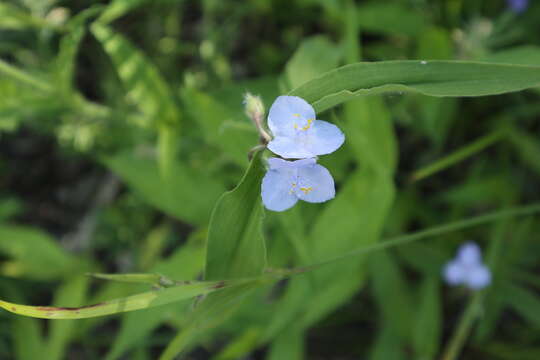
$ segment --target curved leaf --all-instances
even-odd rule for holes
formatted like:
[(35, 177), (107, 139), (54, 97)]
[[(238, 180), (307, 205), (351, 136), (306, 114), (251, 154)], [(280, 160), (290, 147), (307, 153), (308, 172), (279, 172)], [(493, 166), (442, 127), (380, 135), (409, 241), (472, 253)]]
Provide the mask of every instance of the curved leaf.
[(69, 308), (65, 307), (39, 306), (31, 306), (12, 303), (6, 301), (0, 300), (0, 307), (10, 312), (21, 315), (32, 317), (48, 319), (77, 319), (88, 318), (150, 308), (210, 293), (225, 288), (240, 285), (250, 284), (259, 281), (256, 279), (252, 280), (248, 279), (246, 280), (201, 282), (194, 282), (163, 289), (151, 291), (87, 306)]
[(262, 221), (263, 211), (261, 203), (260, 186), (264, 171), (261, 160), (262, 151), (258, 151), (254, 156), (249, 168), (237, 187), (220, 198), (217, 203), (211, 217), (209, 228), (205, 274), (205, 279), (210, 280), (256, 276), (262, 274), (266, 265), (266, 252), (264, 238), (262, 234)]
[(225, 188), (213, 178), (199, 169), (189, 167), (180, 162), (173, 162), (169, 170), (169, 175), (164, 179), (160, 177), (158, 164), (153, 160), (127, 152), (124, 152), (102, 158), (103, 163), (119, 176), (148, 203), (168, 214), (191, 224), (202, 225), (207, 224), (212, 207)]
[(108, 27), (97, 22), (91, 26), (91, 30), (95, 37), (102, 45), (105, 51), (110, 57), (121, 80), (127, 93), (127, 97), (134, 102), (150, 121), (154, 123), (165, 123), (174, 124), (178, 122), (180, 115), (173, 98), (172, 93), (168, 85), (157, 69), (147, 57), (133, 46), (125, 37), (120, 34), (113, 31)]
[(302, 97), (312, 104), (318, 112), (323, 111), (357, 96), (379, 94), (389, 92), (414, 92), (437, 97), (450, 97), (495, 95), (540, 86), (540, 67), (530, 66), (459, 61), (426, 61), (403, 61), (363, 62), (344, 66), (331, 71), (291, 91), (290, 94)]

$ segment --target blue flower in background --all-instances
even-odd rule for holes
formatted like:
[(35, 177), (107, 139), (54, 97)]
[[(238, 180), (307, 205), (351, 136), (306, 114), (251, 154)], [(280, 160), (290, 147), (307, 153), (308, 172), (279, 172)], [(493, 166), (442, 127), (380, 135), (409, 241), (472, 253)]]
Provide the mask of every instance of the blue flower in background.
[(516, 13), (520, 13), (524, 12), (527, 8), (529, 4), (529, 0), (507, 0), (507, 4), (510, 10)]
[(269, 169), (263, 178), (261, 187), (263, 203), (267, 209), (275, 211), (284, 211), (294, 206), (299, 199), (313, 203), (319, 203), (332, 199), (335, 195), (334, 181), (328, 170), (324, 167), (316, 163), (316, 159), (312, 158), (293, 161), (289, 161), (277, 158), (268, 159)]
[(302, 98), (294, 96), (279, 96), (271, 106), (268, 117), (268, 125), (273, 134), (274, 138), (268, 144), (268, 148), (275, 153), (285, 158), (298, 158), (296, 159), (308, 158), (331, 153), (338, 149), (344, 143), (344, 135), (337, 126), (325, 121), (320, 120), (316, 120), (316, 115), (313, 107)]
[(453, 285), (464, 285), (473, 290), (479, 290), (490, 284), (491, 280), (491, 275), (490, 271), (482, 262), (481, 251), (477, 244), (472, 242), (468, 242), (459, 248), (455, 259), (447, 263), (444, 269), (444, 277), (448, 284)]

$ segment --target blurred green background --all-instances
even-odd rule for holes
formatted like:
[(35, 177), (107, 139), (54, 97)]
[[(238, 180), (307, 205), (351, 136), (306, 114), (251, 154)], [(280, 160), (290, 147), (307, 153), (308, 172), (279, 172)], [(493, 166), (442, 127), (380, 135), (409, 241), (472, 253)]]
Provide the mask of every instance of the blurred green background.
[[(242, 101), (245, 91), (260, 95), (268, 108), (276, 97), (338, 66), (359, 61), (406, 60), (466, 60), (540, 66), (540, 2), (532, 0), (524, 11), (516, 12), (507, 1), (424, 0), (368, 1), (297, 0), (255, 1), (122, 0), (106, 1), (0, 0), (0, 299), (34, 305), (81, 306), (148, 290), (149, 286), (90, 279), (87, 272), (120, 273), (154, 272), (179, 280), (201, 279), (209, 217), (219, 196), (237, 184), (248, 165), (247, 152), (258, 143), (258, 133), (244, 114)], [(181, 334), (185, 359), (357, 359), (388, 360), (438, 358), (451, 337), (471, 296), (465, 289), (445, 286), (440, 271), (462, 242), (472, 239), (482, 245), (494, 279), (481, 301), (479, 321), (467, 337), (461, 359), (540, 359), (540, 225), (535, 217), (501, 221), (379, 252), (261, 289), (210, 314), (196, 332), (188, 324), (194, 301), (184, 301), (141, 311), (86, 320), (45, 321), (0, 312), (0, 359), (157, 359), (171, 341)], [(320, 118), (337, 123), (348, 137), (344, 147), (320, 161), (335, 175), (338, 197), (325, 205), (301, 204), (283, 214), (266, 212), (264, 223), (269, 268), (308, 265), (387, 238), (515, 205), (540, 201), (539, 88), (510, 94), (476, 98), (436, 98), (399, 92), (357, 99), (320, 114)], [(454, 153), (450, 161), (437, 162)]]

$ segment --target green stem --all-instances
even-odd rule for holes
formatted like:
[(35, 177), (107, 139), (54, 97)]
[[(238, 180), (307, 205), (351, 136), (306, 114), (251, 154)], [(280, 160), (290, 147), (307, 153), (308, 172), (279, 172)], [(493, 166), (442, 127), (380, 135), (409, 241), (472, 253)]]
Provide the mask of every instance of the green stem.
[(350, 251), (346, 254), (318, 263), (299, 269), (290, 269), (293, 273), (310, 271), (328, 264), (354, 257), (358, 255), (386, 249), (392, 247), (409, 243), (426, 238), (445, 234), (449, 232), (456, 231), (475, 226), (491, 222), (495, 220), (512, 217), (529, 215), (540, 212), (540, 204), (536, 203), (531, 205), (493, 212), (491, 213), (434, 227), (421, 231), (392, 238), (386, 240), (382, 240), (378, 243), (373, 245), (360, 248)]
[(478, 292), (471, 299), (461, 318), (459, 323), (441, 359), (444, 360), (456, 360), (460, 353), (476, 319), (481, 311), (482, 293)]
[(162, 178), (168, 186), (170, 182), (172, 167), (174, 162), (175, 152), (177, 140), (176, 132), (174, 128), (171, 124), (158, 124), (157, 135), (158, 161), (160, 174)]
[(423, 179), (447, 168), (471, 156), (502, 139), (505, 134), (501, 131), (496, 131), (476, 140), (472, 143), (468, 145), (429, 165), (414, 172), (411, 177), (411, 182), (414, 182)]
[(358, 10), (355, 4), (352, 0), (347, 0), (343, 9), (344, 13), (343, 22), (344, 20), (344, 46), (346, 50), (345, 55), (345, 59), (347, 63), (355, 63), (361, 60), (362, 54), (361, 43), (359, 40), (360, 32), (360, 28), (357, 19), (357, 12)]

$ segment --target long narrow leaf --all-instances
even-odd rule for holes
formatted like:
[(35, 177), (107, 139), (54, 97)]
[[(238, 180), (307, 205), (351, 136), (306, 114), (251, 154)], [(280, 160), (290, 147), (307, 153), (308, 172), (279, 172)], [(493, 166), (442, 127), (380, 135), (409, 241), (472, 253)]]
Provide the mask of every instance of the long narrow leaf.
[(501, 94), (525, 89), (540, 86), (540, 67), (489, 63), (457, 61), (389, 61), (368, 63), (364, 62), (344, 66), (326, 73), (293, 90), (290, 94), (302, 97), (312, 104), (318, 113), (360, 95), (371, 95), (392, 92), (413, 92), (436, 97), (480, 96)]
[(142, 309), (151, 308), (185, 299), (193, 298), (197, 296), (204, 295), (221, 289), (242, 284), (252, 283), (257, 280), (238, 280), (232, 281), (197, 282), (143, 293), (123, 298), (87, 306), (69, 308), (63, 307), (39, 306), (34, 306), (22, 305), (0, 300), (0, 307), (10, 312), (21, 315), (32, 317), (48, 319), (80, 319), (107, 315)]

